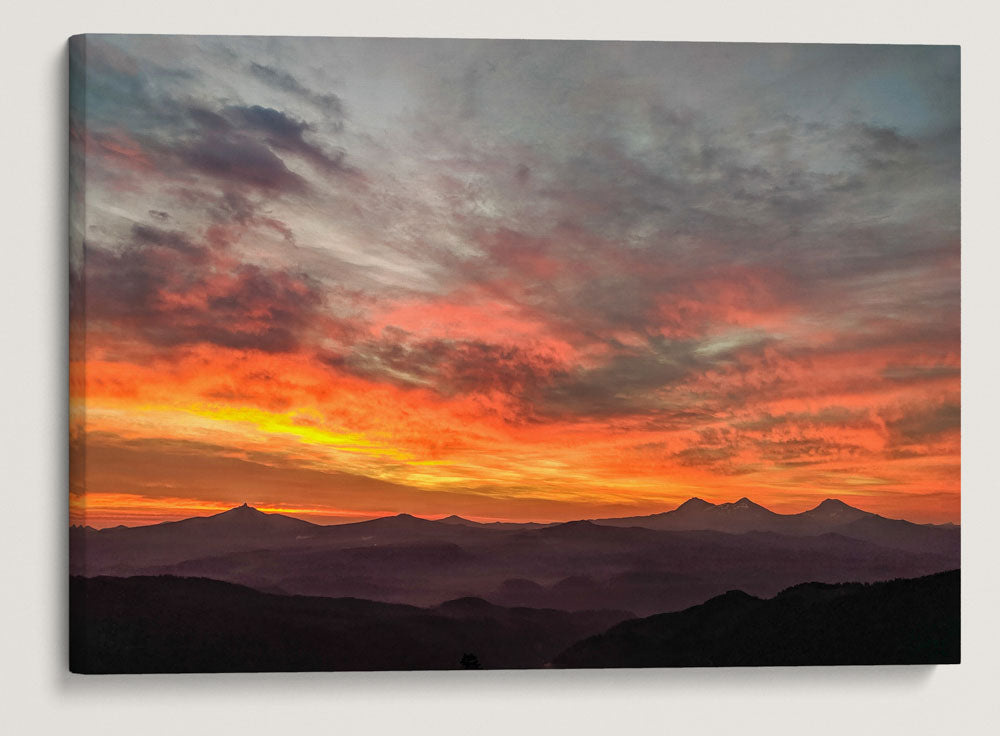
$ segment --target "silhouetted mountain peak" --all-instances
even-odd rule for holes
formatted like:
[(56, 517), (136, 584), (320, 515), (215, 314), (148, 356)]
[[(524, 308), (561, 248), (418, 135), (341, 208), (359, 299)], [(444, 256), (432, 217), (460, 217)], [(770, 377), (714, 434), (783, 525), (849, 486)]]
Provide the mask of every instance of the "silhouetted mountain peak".
[(227, 533), (254, 534), (288, 533), (316, 528), (317, 524), (278, 513), (267, 513), (245, 503), (223, 512), (206, 517), (196, 517), (178, 522), (167, 523), (169, 527), (177, 524), (181, 528), (199, 529), (203, 531), (210, 529)]
[(242, 505), (234, 507), (218, 514), (213, 515), (217, 518), (223, 517), (230, 518), (240, 518), (263, 517), (269, 515), (251, 506), (245, 502)]
[(838, 499), (828, 498), (812, 509), (803, 514), (813, 517), (820, 517), (827, 520), (834, 521), (841, 521), (845, 522), (864, 517), (875, 516), (858, 508), (849, 505)]
[(769, 514), (774, 513), (762, 506), (751, 501), (748, 497), (743, 497), (735, 502), (720, 504), (714, 508), (724, 511), (749, 512), (747, 511), (760, 512), (765, 512)]
[(385, 527), (391, 529), (433, 528), (438, 522), (429, 520), (406, 513), (400, 513), (395, 515), (376, 518), (365, 522), (359, 522), (367, 526), (373, 526), (377, 528)]
[(575, 521), (565, 522), (542, 528), (540, 531), (547, 535), (551, 535), (568, 536), (572, 537), (577, 535), (597, 532), (602, 533), (608, 529), (589, 520), (577, 520)]
[(495, 609), (498, 607), (483, 598), (472, 596), (464, 597), (443, 602), (438, 607), (439, 610), (451, 612), (481, 612)]
[(696, 497), (692, 497), (677, 507), (676, 512), (682, 512), (698, 511), (715, 507), (715, 505)]
[(455, 514), (435, 520), (440, 523), (460, 525), (479, 525), (479, 523), (464, 518)]

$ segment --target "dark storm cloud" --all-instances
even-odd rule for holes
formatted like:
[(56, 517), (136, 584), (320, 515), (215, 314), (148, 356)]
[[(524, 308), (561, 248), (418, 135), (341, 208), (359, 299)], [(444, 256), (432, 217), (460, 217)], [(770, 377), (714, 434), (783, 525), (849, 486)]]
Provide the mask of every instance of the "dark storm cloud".
[(918, 150), (918, 145), (915, 141), (900, 134), (897, 130), (887, 127), (859, 124), (855, 128), (857, 132), (858, 141), (851, 148), (870, 166), (874, 168), (881, 168), (893, 165), (906, 165), (909, 161), (909, 157)]
[(671, 341), (660, 338), (652, 340), (641, 348), (623, 348), (602, 364), (593, 368), (579, 368), (560, 377), (560, 379), (545, 386), (539, 398), (539, 411), (546, 415), (565, 418), (576, 416), (605, 417), (647, 413), (662, 408), (662, 402), (656, 398), (656, 391), (681, 383), (696, 372), (706, 369), (710, 363), (697, 355), (698, 343), (693, 341)]
[(218, 205), (222, 219), (230, 219), (240, 224), (244, 225), (250, 223), (254, 219), (257, 214), (257, 207), (245, 196), (236, 191), (225, 191), (221, 197)]
[(754, 433), (770, 434), (773, 430), (791, 427), (814, 429), (833, 427), (842, 428), (877, 427), (869, 410), (854, 410), (837, 406), (830, 406), (814, 412), (800, 412), (777, 415), (765, 412), (751, 419), (732, 422), (733, 430)]
[(766, 439), (754, 441), (755, 455), (766, 461), (781, 464), (794, 463), (798, 465), (815, 464), (833, 460), (853, 459), (872, 455), (871, 451), (859, 445), (814, 437), (803, 437), (783, 440)]
[(380, 340), (357, 342), (347, 354), (325, 354), (322, 358), (327, 364), (373, 380), (384, 381), (410, 387), (429, 387), (443, 395), (498, 392), (522, 397), (529, 395), (558, 372), (559, 366), (553, 359), (515, 346), (495, 344), (475, 340), (417, 339), (402, 330), (386, 328)]
[(301, 173), (291, 170), (284, 156), (302, 159), (326, 174), (350, 174), (355, 170), (346, 164), (344, 151), (338, 148), (326, 149), (306, 139), (306, 135), (313, 129), (311, 125), (279, 110), (258, 105), (226, 107), (216, 112), (198, 104), (186, 108), (187, 122), (184, 134), (173, 140), (152, 140), (150, 146), (165, 162), (168, 171), (177, 168), (170, 165), (171, 159), (176, 159), (180, 165), (217, 179), (230, 191), (238, 189), (258, 189), (274, 194), (303, 194), (315, 188)]
[(204, 132), (227, 133), (233, 132), (233, 124), (222, 115), (200, 106), (195, 105), (188, 108), (187, 113), (193, 123)]
[(296, 351), (307, 332), (322, 323), (324, 299), (318, 283), (304, 275), (248, 264), (216, 266), (212, 248), (193, 242), (179, 233), (136, 224), (129, 241), (117, 251), (89, 244), (85, 270), (87, 282), (86, 303), (88, 321), (112, 330), (123, 330), (157, 348), (206, 343), (231, 348), (278, 352)]
[(338, 352), (324, 351), (320, 359), (333, 368), (379, 382), (386, 382), (406, 387), (431, 389), (443, 396), (502, 393), (512, 400), (518, 415), (511, 420), (570, 419), (646, 416), (660, 429), (708, 417), (695, 407), (679, 408), (672, 398), (657, 399), (659, 390), (684, 390), (685, 381), (729, 360), (729, 351), (721, 351), (709, 357), (699, 352), (702, 343), (696, 340), (673, 341), (655, 337), (643, 346), (621, 346), (592, 368), (570, 365), (532, 347), (478, 340), (430, 339), (418, 337), (397, 328), (385, 328), (379, 340), (362, 340), (347, 344)]
[(926, 404), (918, 406), (908, 407), (901, 416), (889, 420), (885, 423), (891, 433), (893, 445), (902, 446), (918, 444), (933, 441), (943, 434), (958, 431), (961, 425), (961, 405), (957, 403)]
[(739, 460), (742, 448), (738, 434), (726, 427), (719, 428), (711, 427), (697, 431), (699, 439), (694, 445), (670, 454), (670, 459), (682, 466), (691, 467), (711, 468), (713, 472), (728, 476), (742, 475), (753, 471), (753, 466)]
[(210, 135), (187, 144), (182, 144), (176, 152), (182, 162), (197, 171), (227, 182), (231, 185), (238, 186), (250, 185), (264, 189), (297, 193), (305, 191), (307, 186), (304, 178), (289, 170), (285, 163), (268, 146), (242, 136), (228, 137), (220, 135)]
[(307, 100), (321, 109), (328, 115), (338, 121), (340, 127), (344, 116), (344, 107), (342, 99), (333, 93), (321, 93), (308, 88), (292, 75), (286, 71), (252, 61), (249, 67), (252, 74), (274, 88), (295, 94)]
[(961, 371), (960, 366), (946, 365), (912, 366), (902, 365), (892, 365), (886, 367), (881, 374), (884, 379), (899, 383), (917, 383), (939, 379), (952, 379), (960, 377)]
[(207, 251), (202, 247), (194, 244), (185, 234), (178, 231), (172, 231), (139, 224), (135, 224), (132, 229), (132, 240), (136, 247), (143, 248), (151, 248), (160, 247), (169, 248), (185, 254), (194, 261), (203, 261)]
[[(274, 194), (303, 194), (311, 188), (303, 174), (292, 171), (284, 157), (297, 157), (326, 174), (354, 172), (345, 162), (345, 152), (339, 146), (322, 146), (308, 138), (315, 126), (283, 111), (257, 104), (234, 105), (218, 108), (209, 100), (199, 100), (189, 95), (178, 96), (171, 70), (139, 59), (111, 45), (94, 45), (88, 76), (87, 126), (92, 139), (103, 143), (106, 155), (140, 161), (147, 171), (170, 177), (192, 171), (218, 179), (227, 187), (254, 188)], [(131, 100), (129, 105), (117, 104), (124, 99)], [(338, 121), (343, 111), (336, 111)]]
[(236, 128), (243, 131), (250, 130), (260, 132), (271, 147), (301, 156), (326, 172), (347, 171), (344, 161), (344, 151), (338, 150), (328, 153), (318, 146), (305, 140), (304, 134), (313, 129), (309, 124), (272, 108), (254, 105), (245, 107), (229, 107), (224, 111)]
[(674, 453), (671, 457), (677, 460), (680, 465), (691, 467), (703, 467), (707, 465), (713, 466), (724, 463), (728, 463), (737, 453), (737, 449), (730, 447), (693, 447)]
[(741, 422), (735, 422), (723, 427), (711, 427), (698, 431), (698, 441), (693, 445), (670, 456), (681, 464), (696, 467), (709, 467), (718, 472), (729, 475), (745, 473), (755, 469), (746, 463), (746, 458), (753, 458), (753, 462), (789, 466), (815, 465), (834, 460), (853, 460), (872, 456), (872, 450), (856, 443), (843, 439), (839, 430), (863, 428), (876, 429), (878, 425), (864, 412), (852, 412), (845, 409), (833, 407), (814, 414), (806, 413), (792, 414), (775, 417), (765, 414), (762, 418)]

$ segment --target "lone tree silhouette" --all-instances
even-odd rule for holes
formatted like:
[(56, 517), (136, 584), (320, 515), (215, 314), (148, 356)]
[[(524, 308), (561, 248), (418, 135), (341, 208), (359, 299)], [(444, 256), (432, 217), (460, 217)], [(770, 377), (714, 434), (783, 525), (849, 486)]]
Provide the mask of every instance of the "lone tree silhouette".
[(481, 669), (481, 666), (477, 656), (472, 653), (464, 653), (460, 662), (464, 669)]

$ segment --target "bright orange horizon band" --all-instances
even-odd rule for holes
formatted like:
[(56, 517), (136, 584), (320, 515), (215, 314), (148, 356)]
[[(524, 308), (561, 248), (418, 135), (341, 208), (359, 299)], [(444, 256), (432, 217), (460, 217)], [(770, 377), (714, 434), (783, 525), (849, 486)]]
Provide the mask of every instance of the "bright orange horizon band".
[[(86, 422), (87, 433), (74, 438), (78, 452), (84, 452), (87, 497), (73, 512), (76, 522), (113, 525), (134, 519), (167, 520), (192, 510), (229, 508), (249, 496), (269, 508), (295, 508), (316, 516), (360, 517), (403, 512), (526, 521), (632, 515), (665, 511), (692, 496), (721, 501), (747, 496), (775, 511), (803, 510), (830, 496), (887, 516), (927, 522), (958, 522), (958, 430), (940, 434), (908, 456), (894, 457), (886, 448), (892, 425), (865, 408), (872, 404), (904, 404), (927, 393), (948, 396), (956, 379), (951, 374), (914, 388), (888, 383), (849, 390), (843, 385), (881, 365), (892, 366), (894, 353), (830, 357), (828, 367), (814, 364), (801, 378), (813, 395), (761, 401), (740, 416), (702, 420), (693, 428), (648, 429), (642, 417), (579, 421), (573, 418), (530, 424), (512, 423), (510, 398), (498, 392), (448, 398), (420, 388), (403, 388), (338, 373), (308, 354), (266, 355), (200, 345), (142, 365), (102, 360), (106, 350), (99, 335), (87, 342), (90, 358), (80, 372), (86, 382), (74, 387), (73, 412)], [(698, 462), (702, 439), (724, 437), (734, 423), (744, 436), (776, 445), (862, 448), (815, 457), (804, 465), (755, 454), (749, 446), (727, 451), (722, 468), (711, 450)], [(718, 373), (694, 381), (718, 383), (737, 379)], [(790, 360), (783, 371), (803, 371)], [(776, 424), (756, 427), (762, 416)], [(862, 464), (855, 457), (862, 451), (869, 455)], [(740, 382), (747, 381), (747, 369), (741, 367)]]

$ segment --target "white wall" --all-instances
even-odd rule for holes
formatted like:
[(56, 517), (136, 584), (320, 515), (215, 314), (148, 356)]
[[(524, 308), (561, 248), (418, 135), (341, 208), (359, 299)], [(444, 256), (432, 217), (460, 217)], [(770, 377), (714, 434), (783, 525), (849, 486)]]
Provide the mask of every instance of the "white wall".
[[(999, 727), (1000, 595), (998, 581), (996, 445), (997, 285), (997, 154), (997, 16), (985, 2), (745, 2), (736, 7), (700, 0), (669, 9), (661, 3), (521, 0), (411, 3), (370, 0), (341, 6), (319, 0), (172, 0), (152, 3), (79, 0), (69, 3), (42, 0), (5, 7), (0, 122), (2, 129), (0, 272), (2, 299), (2, 466), (4, 510), (0, 523), (4, 567), (0, 661), (0, 730), (14, 734), (71, 732), (111, 734), (238, 733), (564, 733), (674, 732), (713, 733), (986, 733)], [(963, 44), (963, 194), (964, 566), (963, 665), (951, 667), (654, 671), (413, 673), (81, 678), (65, 673), (66, 390), (65, 385), (65, 37), (78, 32), (170, 32), (271, 34), (954, 43)]]

